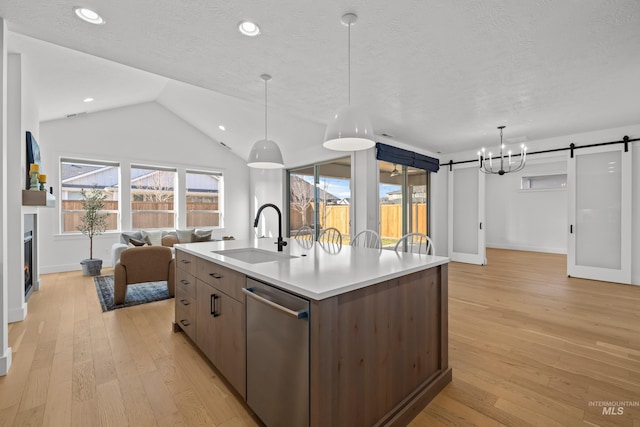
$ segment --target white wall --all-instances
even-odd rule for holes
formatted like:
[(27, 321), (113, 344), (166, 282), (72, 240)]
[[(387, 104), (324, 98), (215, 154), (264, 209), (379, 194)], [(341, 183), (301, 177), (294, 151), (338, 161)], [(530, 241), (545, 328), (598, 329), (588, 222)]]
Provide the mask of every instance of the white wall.
[(486, 180), (486, 247), (567, 254), (567, 215), (568, 199), (566, 189), (556, 190), (520, 190), (522, 176), (530, 176), (567, 173), (566, 152), (561, 158), (537, 160), (532, 156), (524, 169), (520, 172), (503, 175), (487, 175)]
[(250, 209), (250, 238), (264, 236), (269, 238), (278, 237), (278, 216), (276, 211), (271, 208), (265, 208), (261, 214), (257, 230), (253, 228), (253, 221), (260, 206), (266, 203), (271, 203), (276, 205), (280, 210), (282, 214), (282, 230), (283, 236), (286, 236), (287, 225), (288, 221), (288, 213), (286, 207), (286, 199), (284, 191), (285, 171), (281, 169), (260, 169), (250, 168), (250, 192), (251, 196)]
[(12, 349), (8, 345), (8, 302), (7, 239), (6, 240), (8, 227), (7, 216), (9, 209), (7, 194), (7, 85), (7, 25), (5, 20), (0, 17), (0, 375), (6, 375), (11, 365), (12, 357)]
[[(19, 201), (18, 206), (11, 204), (7, 212), (7, 219), (9, 223), (15, 225), (8, 228), (6, 238), (8, 247), (7, 262), (8, 310), (8, 323), (24, 320), (27, 313), (27, 306), (24, 295), (24, 273), (22, 267), (24, 263), (23, 250), (15, 250), (23, 247), (23, 216), (21, 206), (21, 193), (25, 183), (26, 168), (25, 163), (26, 153), (25, 144), (26, 138), (23, 121), (23, 94), (27, 80), (23, 74), (23, 57), (19, 54), (8, 54), (8, 85), (7, 102), (8, 107), (7, 116), (7, 158), (12, 160), (7, 163), (7, 200), (12, 201)], [(37, 140), (37, 129), (34, 129), (34, 135)]]
[[(48, 169), (49, 181), (54, 187), (54, 193), (58, 198), (59, 178), (59, 159), (63, 157), (117, 161), (126, 172), (132, 163), (176, 167), (179, 173), (186, 168), (223, 172), (225, 185), (223, 197), (224, 209), (224, 229), (214, 231), (214, 237), (220, 238), (224, 235), (233, 235), (238, 239), (248, 239), (251, 219), (249, 189), (249, 172), (245, 162), (157, 103), (147, 103), (66, 119), (41, 123), (39, 142), (43, 153), (43, 164), (56, 165), (54, 170)], [(49, 217), (40, 221), (41, 236), (40, 263), (42, 273), (75, 270), (80, 269), (79, 261), (88, 257), (89, 242), (86, 236), (60, 235), (59, 202), (57, 208), (51, 210)], [(120, 233), (106, 233), (94, 239), (94, 257), (103, 258), (105, 266), (110, 264), (109, 252), (112, 244), (118, 241)], [(130, 224), (130, 218), (123, 219), (123, 224)]]

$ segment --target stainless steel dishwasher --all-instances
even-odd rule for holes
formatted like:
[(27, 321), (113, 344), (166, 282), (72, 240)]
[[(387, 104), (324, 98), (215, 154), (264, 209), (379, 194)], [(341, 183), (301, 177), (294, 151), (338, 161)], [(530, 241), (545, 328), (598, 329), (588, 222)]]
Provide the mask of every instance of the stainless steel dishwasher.
[(248, 405), (268, 427), (293, 426), (309, 426), (309, 301), (248, 277), (243, 291), (246, 295), (247, 379), (246, 397)]

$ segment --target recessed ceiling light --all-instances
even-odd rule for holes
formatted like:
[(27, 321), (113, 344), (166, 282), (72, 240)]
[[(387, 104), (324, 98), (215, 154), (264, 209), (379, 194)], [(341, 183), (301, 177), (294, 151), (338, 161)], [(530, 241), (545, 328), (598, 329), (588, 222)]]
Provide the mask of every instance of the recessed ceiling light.
[(225, 131), (226, 129), (223, 125), (219, 125), (218, 127), (220, 130)]
[(260, 28), (256, 23), (249, 21), (241, 21), (238, 25), (238, 29), (242, 34), (247, 36), (252, 37), (256, 36), (260, 34)]
[(105, 23), (105, 20), (96, 12), (90, 9), (81, 7), (74, 7), (73, 9), (76, 15), (81, 19), (89, 23), (99, 25)]
[(94, 98), (90, 97), (88, 97), (84, 99), (83, 102), (87, 103), (95, 101), (94, 100)]

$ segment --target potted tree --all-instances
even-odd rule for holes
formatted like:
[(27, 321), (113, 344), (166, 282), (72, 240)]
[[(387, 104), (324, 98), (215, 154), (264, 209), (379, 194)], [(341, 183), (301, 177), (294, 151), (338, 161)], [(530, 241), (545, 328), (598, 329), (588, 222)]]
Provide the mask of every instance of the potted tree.
[(105, 230), (107, 226), (107, 214), (101, 212), (104, 208), (104, 201), (106, 197), (104, 190), (94, 187), (91, 191), (82, 190), (82, 206), (84, 213), (80, 219), (80, 224), (77, 228), (78, 230), (89, 237), (90, 241), (90, 258), (82, 260), (80, 263), (82, 265), (83, 275), (88, 276), (92, 276), (99, 275), (102, 267), (102, 259), (93, 259), (93, 237), (102, 234)]

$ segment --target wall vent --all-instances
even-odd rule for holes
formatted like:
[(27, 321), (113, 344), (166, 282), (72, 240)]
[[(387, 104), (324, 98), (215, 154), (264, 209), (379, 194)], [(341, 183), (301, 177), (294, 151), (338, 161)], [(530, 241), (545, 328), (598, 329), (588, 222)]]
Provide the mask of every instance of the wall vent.
[(66, 118), (70, 118), (82, 116), (89, 114), (85, 111), (84, 112), (74, 113), (69, 114), (65, 115)]

